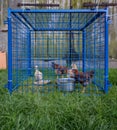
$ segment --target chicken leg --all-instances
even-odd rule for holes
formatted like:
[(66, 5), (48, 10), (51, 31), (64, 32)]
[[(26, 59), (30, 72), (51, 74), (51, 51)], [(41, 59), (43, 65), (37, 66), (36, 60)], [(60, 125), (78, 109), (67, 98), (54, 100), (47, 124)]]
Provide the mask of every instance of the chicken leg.
[(86, 87), (83, 86), (82, 93), (85, 93)]

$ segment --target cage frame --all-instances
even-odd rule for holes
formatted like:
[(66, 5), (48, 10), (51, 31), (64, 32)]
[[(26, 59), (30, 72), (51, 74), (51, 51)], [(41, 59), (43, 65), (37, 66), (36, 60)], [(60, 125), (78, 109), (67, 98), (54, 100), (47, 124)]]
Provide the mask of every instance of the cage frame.
[[(109, 84), (108, 75), (108, 71), (109, 67), (108, 62), (108, 43), (109, 45), (108, 40), (108, 8), (104, 9), (97, 9), (99, 10), (95, 9), (62, 9), (58, 10), (56, 9), (52, 10), (46, 9), (37, 10), (33, 9), (29, 10), (28, 8), (28, 10), (22, 9), (14, 9), (16, 10), (9, 8), (8, 9), (8, 89), (11, 94), (13, 92), (12, 83), (12, 32), (11, 15), (13, 13), (76, 13), (74, 12), (79, 13), (98, 13), (96, 12), (101, 13), (99, 12), (107, 14), (105, 16), (105, 48), (104, 46), (105, 50), (104, 65), (104, 73), (105, 71), (104, 76), (105, 76), (104, 87), (104, 92), (107, 93), (108, 93)], [(83, 71), (85, 71), (85, 66), (84, 68), (85, 60), (85, 53), (84, 49), (85, 39), (84, 41), (85, 33), (84, 28), (85, 28), (93, 22), (95, 18), (98, 18), (99, 16), (99, 14), (97, 14), (94, 19), (94, 17), (84, 26), (84, 27), (79, 30), (76, 31), (82, 31), (83, 39), (83, 46), (82, 51), (84, 52), (83, 59)], [(30, 74), (31, 64), (31, 60), (29, 63), (29, 72)], [(23, 24), (27, 26), (23, 21), (21, 21)], [(53, 30), (48, 30), (48, 29), (45, 31), (53, 31)], [(29, 54), (29, 58), (31, 58), (30, 53)], [(29, 38), (31, 37), (29, 32)], [(67, 30), (70, 31), (70, 28)], [(61, 31), (65, 30), (63, 29), (64, 30), (59, 30)], [(28, 30), (31, 31), (33, 30)], [(34, 30), (37, 31), (39, 30)], [(54, 30), (54, 32), (55, 31), (57, 30)]]

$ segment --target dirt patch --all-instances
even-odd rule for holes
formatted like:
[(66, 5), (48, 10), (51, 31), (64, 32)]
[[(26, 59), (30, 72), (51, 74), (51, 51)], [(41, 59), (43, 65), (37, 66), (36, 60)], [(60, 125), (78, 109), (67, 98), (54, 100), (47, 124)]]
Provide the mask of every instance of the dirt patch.
[(113, 59), (115, 60), (109, 60), (109, 68), (117, 68), (117, 59)]

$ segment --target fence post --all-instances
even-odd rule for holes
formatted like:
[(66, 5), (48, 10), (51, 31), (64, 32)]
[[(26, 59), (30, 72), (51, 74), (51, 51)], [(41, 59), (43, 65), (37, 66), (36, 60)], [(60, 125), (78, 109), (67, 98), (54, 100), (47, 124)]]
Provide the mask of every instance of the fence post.
[(105, 21), (105, 81), (104, 92), (107, 93), (108, 91), (108, 9), (106, 9), (107, 11), (106, 10)]
[(8, 12), (8, 89), (11, 94), (12, 92), (12, 28), (11, 15), (11, 10), (9, 7)]

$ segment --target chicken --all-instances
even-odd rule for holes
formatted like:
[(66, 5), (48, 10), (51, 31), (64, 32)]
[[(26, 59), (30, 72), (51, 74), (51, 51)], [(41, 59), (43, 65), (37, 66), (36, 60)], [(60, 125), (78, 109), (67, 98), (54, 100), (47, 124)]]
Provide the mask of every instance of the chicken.
[(77, 65), (73, 63), (71, 65), (72, 69), (77, 69), (78, 71)]
[(56, 75), (57, 73), (57, 77), (58, 79), (58, 75), (62, 75), (63, 77), (64, 74), (68, 74), (67, 73), (68, 68), (64, 66), (62, 66), (53, 62), (52, 63), (52, 67), (55, 71)]
[(94, 71), (84, 72), (80, 72), (76, 69), (70, 69), (68, 72), (71, 78), (75, 78), (75, 81), (78, 82), (83, 85), (83, 88), (82, 93), (84, 93), (87, 85), (89, 85), (92, 81), (92, 79), (94, 75)]
[[(47, 84), (51, 82), (50, 80), (44, 80), (43, 77), (43, 73), (38, 70), (38, 66), (35, 66), (35, 74), (34, 72), (35, 79), (34, 84), (36, 85), (42, 85)], [(43, 86), (39, 86), (41, 87)]]
[(43, 79), (43, 76), (42, 71), (41, 73), (38, 69), (38, 66), (36, 64), (35, 69), (35, 74), (34, 72), (35, 80), (38, 81), (39, 81)]
[(71, 73), (73, 69), (77, 69), (78, 71), (77, 65), (73, 63), (71, 65), (72, 68), (67, 70), (67, 77), (70, 78), (72, 74)]

